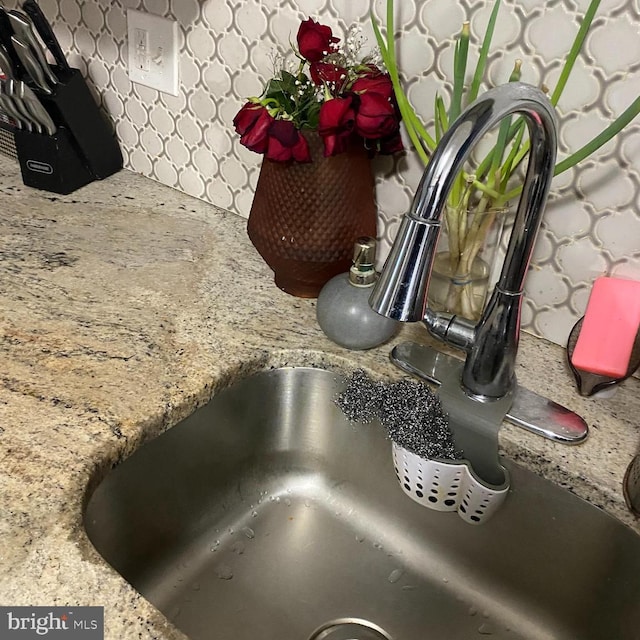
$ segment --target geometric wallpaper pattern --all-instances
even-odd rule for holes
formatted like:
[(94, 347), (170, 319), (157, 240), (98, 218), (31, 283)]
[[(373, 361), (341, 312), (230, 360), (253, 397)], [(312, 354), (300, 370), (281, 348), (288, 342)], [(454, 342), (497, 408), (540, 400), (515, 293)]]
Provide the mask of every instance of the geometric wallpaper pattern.
[[(71, 62), (90, 78), (115, 126), (125, 157), (125, 167), (245, 217), (249, 212), (262, 158), (240, 146), (231, 121), (247, 96), (260, 94), (265, 79), (272, 75), (272, 52), (288, 50), (301, 20), (310, 16), (331, 26), (340, 37), (351, 24), (360, 23), (370, 45), (374, 42), (368, 16), (371, 7), (382, 21), (385, 0), (83, 0), (39, 0)], [(565, 344), (570, 328), (584, 311), (593, 280), (604, 274), (640, 279), (640, 119), (593, 156), (555, 179), (527, 281), (522, 327), (559, 344)], [(598, 133), (640, 93), (640, 6), (637, 0), (602, 0), (583, 53), (559, 104), (559, 160)], [(411, 101), (425, 120), (430, 121), (434, 93), (449, 90), (454, 38), (467, 18), (476, 42), (484, 31), (492, 3), (484, 0), (397, 0), (396, 26), (401, 31), (399, 60)], [(522, 59), (522, 81), (553, 87), (589, 0), (503, 0), (490, 58), (488, 86), (505, 82), (516, 59)], [(136, 9), (177, 20), (180, 34), (180, 91), (177, 98), (130, 82), (127, 73), (126, 9)], [(385, 257), (423, 171), (418, 159), (410, 152), (399, 158), (382, 157), (375, 160), (381, 258)], [(16, 0), (4, 1), (6, 9), (19, 5)]]

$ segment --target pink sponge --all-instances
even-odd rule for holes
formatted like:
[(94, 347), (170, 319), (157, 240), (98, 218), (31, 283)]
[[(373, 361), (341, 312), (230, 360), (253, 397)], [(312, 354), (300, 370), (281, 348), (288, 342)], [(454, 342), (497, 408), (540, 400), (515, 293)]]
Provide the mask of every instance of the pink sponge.
[(573, 366), (577, 369), (615, 378), (626, 377), (632, 351), (640, 325), (640, 282), (610, 277), (600, 277), (595, 282), (590, 296), (580, 332), (571, 360)]

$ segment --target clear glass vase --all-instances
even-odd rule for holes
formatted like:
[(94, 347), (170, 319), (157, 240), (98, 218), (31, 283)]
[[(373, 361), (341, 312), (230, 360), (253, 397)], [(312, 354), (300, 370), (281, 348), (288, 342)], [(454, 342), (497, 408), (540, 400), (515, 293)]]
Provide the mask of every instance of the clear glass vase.
[(467, 209), (462, 212), (449, 208), (446, 213), (444, 227), (439, 240), (436, 257), (434, 261), (428, 295), (430, 307), (436, 311), (443, 311), (462, 316), (474, 321), (479, 319), (489, 294), (497, 279), (504, 251), (504, 244), (502, 240), (509, 209), (505, 208), (493, 208), (480, 212), (473, 209)]

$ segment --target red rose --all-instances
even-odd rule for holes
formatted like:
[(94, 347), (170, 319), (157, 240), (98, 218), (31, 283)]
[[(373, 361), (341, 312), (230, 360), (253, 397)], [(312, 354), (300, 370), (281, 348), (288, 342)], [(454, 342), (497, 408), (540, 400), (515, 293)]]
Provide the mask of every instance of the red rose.
[(386, 98), (390, 98), (394, 95), (392, 82), (388, 74), (378, 74), (373, 76), (359, 77), (353, 84), (351, 90), (355, 93), (359, 94), (372, 93), (376, 93), (385, 97)]
[(356, 114), (356, 130), (358, 134), (367, 139), (384, 138), (396, 134), (399, 126), (399, 117), (394, 95), (392, 83), (389, 74), (379, 74), (365, 77), (361, 77), (352, 84), (352, 91), (360, 98)]
[(324, 156), (332, 156), (341, 153), (346, 150), (349, 139), (354, 129), (355, 117), (355, 113), (352, 106), (352, 98), (348, 96), (343, 98), (334, 98), (323, 103), (320, 109), (318, 133), (323, 138), (324, 146)]
[(360, 96), (359, 105), (356, 114), (355, 122), (356, 132), (364, 138), (372, 139), (385, 137), (395, 133), (399, 125), (398, 118), (394, 106), (389, 98), (377, 93), (366, 92)]
[(293, 159), (299, 162), (311, 162), (310, 154), (307, 141), (295, 127), (292, 122), (284, 120), (274, 120), (269, 128), (269, 132), (268, 145), (266, 155), (268, 159), (280, 162), (285, 162)]
[(273, 117), (269, 114), (266, 108), (258, 104), (248, 102), (243, 106), (235, 117), (233, 121), (236, 132), (240, 134), (240, 142), (245, 146), (254, 152), (262, 154), (266, 152), (268, 144), (268, 132), (269, 128), (274, 121)]
[(301, 23), (297, 36), (298, 47), (301, 55), (311, 63), (319, 61), (329, 53), (335, 50), (334, 43), (337, 43), (340, 39), (333, 36), (331, 28), (327, 26), (319, 24), (312, 19), (309, 19)]
[(317, 62), (310, 64), (310, 74), (313, 81), (316, 85), (321, 85), (325, 83), (329, 84), (333, 84), (339, 89), (341, 88), (347, 78), (347, 70), (343, 68), (330, 63)]

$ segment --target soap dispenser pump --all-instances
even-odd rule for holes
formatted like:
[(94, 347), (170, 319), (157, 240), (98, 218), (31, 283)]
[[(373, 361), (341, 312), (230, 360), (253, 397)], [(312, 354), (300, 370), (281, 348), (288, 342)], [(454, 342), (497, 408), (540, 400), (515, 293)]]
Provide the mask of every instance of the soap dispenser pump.
[(326, 283), (319, 295), (317, 302), (317, 320), (322, 330), (333, 342), (348, 349), (359, 350), (369, 349), (384, 343), (395, 335), (399, 329), (399, 323), (376, 313), (369, 305), (369, 298), (378, 276), (375, 269), (376, 240), (369, 237), (361, 237), (355, 242), (352, 265), (349, 272), (336, 276)]

